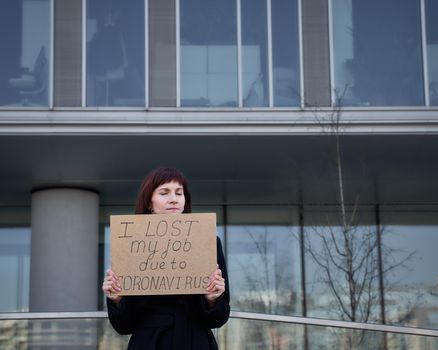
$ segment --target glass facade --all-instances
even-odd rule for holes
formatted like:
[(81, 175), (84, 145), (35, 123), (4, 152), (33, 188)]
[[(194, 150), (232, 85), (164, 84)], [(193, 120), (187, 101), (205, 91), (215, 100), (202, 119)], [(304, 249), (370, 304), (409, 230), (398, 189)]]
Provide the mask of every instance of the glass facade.
[(176, 84), (177, 79), (176, 66), (176, 5), (174, 0), (148, 0), (148, 46), (149, 50), (148, 61), (148, 89), (149, 99), (148, 104), (152, 107), (176, 107)]
[[(303, 99), (300, 80), (300, 47), (299, 12), (297, 0), (239, 0), (239, 13), (236, 0), (228, 0), (217, 3), (213, 1), (181, 0), (178, 14), (174, 0), (163, 2), (150, 1), (146, 10), (143, 0), (130, 1), (128, 6), (119, 0), (87, 0), (86, 5), (86, 57), (83, 67), (86, 71), (86, 105), (93, 107), (107, 106), (112, 107), (300, 107)], [(431, 106), (438, 106), (437, 27), (433, 19), (437, 4), (432, 0), (424, 0), (424, 18), (422, 16), (420, 0), (390, 0), (380, 1), (332, 0), (331, 7), (333, 73), (333, 103), (348, 106), (370, 107), (421, 106), (428, 100)], [(51, 75), (51, 2), (47, 0), (3, 1), (0, 13), (0, 33), (9, 33), (0, 37), (3, 64), (0, 68), (0, 107), (50, 107)], [(423, 65), (422, 41), (426, 44), (427, 66)], [(148, 83), (150, 87), (147, 102), (145, 98)], [(145, 47), (146, 32), (148, 36), (149, 48)], [(148, 77), (145, 77), (145, 66), (148, 61)], [(176, 40), (177, 24), (180, 37)], [(425, 74), (428, 86), (425, 90)]]
[(29, 287), (30, 265), (30, 227), (0, 227), (0, 279), (2, 282), (0, 304), (0, 312), (21, 312), (29, 310)]
[(304, 326), (282, 324), (277, 322), (246, 320), (232, 319), (219, 331), (220, 349), (283, 349), (287, 350), (292, 349), (305, 349), (304, 344)]
[[(306, 238), (305, 242), (306, 266), (306, 304), (308, 316), (358, 322), (390, 324), (426, 328), (437, 329), (437, 275), (433, 268), (436, 264), (436, 256), (433, 249), (438, 238), (437, 215), (437, 208), (429, 207), (411, 207), (396, 206), (379, 208), (378, 212), (373, 212), (371, 208), (362, 208), (356, 213), (357, 221), (346, 231), (339, 225), (340, 214), (326, 211), (312, 210), (304, 215)], [(348, 212), (348, 217), (354, 213)]]
[[(410, 349), (414, 350), (435, 349), (438, 345), (437, 338), (416, 335), (400, 334), (387, 332), (379, 333), (370, 331), (318, 326), (310, 326), (267, 321), (240, 319), (231, 319), (224, 327), (214, 332), (220, 349), (227, 350), (256, 349), (269, 349), (284, 350), (301, 349), (306, 350), (310, 349), (327, 350), (333, 349), (348, 350), (355, 349), (359, 350), (374, 349)], [(107, 319), (94, 318), (84, 319), (24, 320), (0, 320), (0, 348), (5, 349), (57, 349), (61, 348), (78, 349), (126, 349), (129, 341), (129, 336), (121, 336), (113, 330)]]
[(30, 260), (31, 235), (30, 224), (30, 209), (27, 207), (14, 206), (10, 207), (0, 206), (0, 277), (1, 285), (0, 312), (25, 312), (29, 310), (29, 292)]
[(297, 214), (292, 207), (258, 207), (232, 206), (226, 209), (229, 222), (227, 229), (227, 257), (230, 280), (230, 287), (233, 310), (240, 311), (255, 312), (272, 314), (301, 315), (300, 253), (297, 238)]
[(86, 319), (66, 319), (44, 320), (28, 320), (0, 321), (0, 348), (5, 349), (58, 349), (62, 348), (69, 349), (126, 349), (128, 344), (129, 336), (119, 336), (112, 328), (108, 320), (88, 318)]
[[(411, 206), (361, 207), (354, 211), (347, 211), (347, 218), (354, 213), (355, 219), (348, 232), (343, 231), (337, 207), (305, 207), (303, 211), (297, 206), (196, 206), (193, 212), (216, 212), (218, 220), (218, 235), (221, 239), (228, 266), (233, 310), (294, 316), (304, 316), (358, 322), (380, 323), (438, 329), (438, 286), (434, 248), (438, 242), (438, 208), (431, 206)], [(9, 227), (5, 226), (0, 231), (0, 277), (5, 284), (0, 305), (0, 312), (27, 311), (29, 297), (30, 227)], [(100, 268), (101, 278), (110, 264), (109, 214), (132, 214), (132, 207), (106, 207), (101, 210)], [(346, 260), (348, 248), (351, 253), (351, 270)], [(103, 309), (103, 297), (98, 289)]]
[(356, 211), (350, 210), (346, 212), (348, 227), (343, 226), (342, 214), (339, 208), (307, 208), (304, 212), (304, 237), (306, 272), (306, 297), (307, 317), (327, 318), (355, 322), (379, 322), (380, 313), (379, 292), (379, 281), (378, 277), (380, 272), (378, 242), (378, 234), (373, 216), (373, 212), (366, 208)]
[(300, 106), (301, 102), (299, 52), (298, 17), (298, 5), (296, 0), (279, 0), (271, 2), (272, 24), (272, 58), (274, 106), (282, 107), (289, 106)]
[(243, 106), (248, 107), (269, 106), (268, 67), (267, 17), (267, 9), (265, 0), (242, 0), (241, 5), (242, 39), (242, 80)]
[(232, 319), (219, 331), (220, 349), (273, 349), (284, 350), (301, 349), (305, 350), (310, 349), (324, 350), (337, 349), (343, 350), (390, 349), (410, 349), (414, 350), (427, 349), (435, 349), (438, 344), (436, 338), (392, 333), (380, 333), (369, 331), (347, 329), (328, 327), (283, 324), (278, 322)]
[(307, 340), (309, 349), (319, 349), (323, 350), (336, 349), (355, 349), (359, 350), (374, 349), (410, 349), (414, 350), (427, 349), (435, 349), (438, 344), (436, 338), (393, 333), (379, 333), (370, 331), (334, 328), (329, 327), (307, 326)]
[[(180, 19), (181, 33), (180, 59), (181, 69), (181, 106), (238, 106), (238, 78), (237, 25), (241, 27), (241, 51), (242, 107), (270, 107), (269, 91), (270, 87), (270, 73), (272, 75), (273, 106), (300, 106), (300, 96), (298, 26), (298, 10), (296, 1), (273, 1), (269, 10), (272, 18), (268, 18), (268, 2), (264, 0), (248, 1), (240, 1), (240, 18), (236, 17), (236, 1), (225, 1), (219, 5), (204, 1), (184, 0), (181, 3)], [(272, 43), (270, 48), (268, 33), (272, 34)], [(272, 63), (270, 63), (269, 54), (272, 49)]]
[(438, 12), (438, 5), (437, 1), (431, 0), (425, 0), (426, 26), (427, 53), (428, 63), (428, 71), (429, 87), (430, 105), (437, 106), (438, 104), (438, 24), (436, 20), (436, 15)]
[(412, 106), (425, 105), (424, 94), (420, 9), (420, 0), (375, 0), (367, 1), (345, 0), (332, 0), (332, 8), (334, 75), (336, 104), (348, 106)]
[(21, 106), (49, 106), (48, 94), (50, 85), (49, 74), (51, 45), (50, 38), (50, 0), (17, 0), (15, 1), (2, 1), (0, 8), (0, 43), (1, 51), (0, 80), (0, 106), (14, 107)]
[[(438, 348), (437, 338), (285, 324), (269, 321), (269, 315), (325, 319), (438, 330), (438, 282), (437, 278), (438, 213), (435, 177), (438, 171), (431, 153), (418, 157), (438, 144), (435, 136), (418, 134), (424, 130), (433, 134), (438, 103), (438, 3), (434, 0), (328, 0), (329, 8), (311, 12), (317, 2), (308, 2), (302, 11), (303, 0), (130, 0), (78, 0), (74, 31), (56, 29), (64, 14), (53, 0), (5, 0), (0, 3), (0, 124), (4, 166), (0, 176), (8, 191), (0, 191), (0, 313), (29, 311), (31, 231), (29, 207), (17, 215), (14, 207), (29, 206), (31, 190), (47, 186), (85, 186), (99, 192), (101, 203), (99, 239), (99, 285), (90, 293), (98, 298), (100, 311), (106, 308), (100, 285), (110, 262), (109, 215), (133, 213), (131, 202), (140, 173), (138, 159), (149, 167), (158, 162), (173, 162), (196, 178), (193, 196), (199, 203), (194, 212), (217, 212), (217, 234), (221, 239), (229, 271), (232, 312), (262, 313), (266, 321), (234, 319), (216, 333), (222, 349), (295, 349)], [(345, 106), (348, 116), (363, 118), (365, 124), (350, 123), (368, 135), (348, 135), (342, 155), (348, 165), (345, 178), (349, 203), (353, 203), (354, 187), (367, 205), (347, 208), (348, 226), (343, 226), (332, 181), (336, 169), (317, 165), (331, 150), (323, 140), (323, 132), (290, 143), (288, 137), (313, 131), (305, 126), (313, 110), (304, 104), (303, 89), (313, 90), (312, 83), (327, 92), (323, 104), (330, 116), (328, 93), (333, 94), (333, 104)], [(116, 335), (106, 320), (10, 321), (0, 320), (0, 347), (27, 348), (30, 342), (37, 347), (62, 345), (98, 348), (126, 348), (127, 337)], [(52, 81), (64, 74), (63, 68), (52, 70), (63, 57), (65, 48), (75, 50), (78, 69), (66, 78), (81, 82), (74, 96), (89, 109), (75, 108), (51, 102)], [(301, 72), (301, 51), (315, 34), (326, 39), (313, 41), (312, 53), (323, 43), (333, 59), (323, 72), (308, 73), (322, 61), (308, 65), (308, 71)], [(76, 45), (61, 47), (51, 39), (75, 34)], [(383, 127), (385, 140), (374, 143), (367, 130)], [(125, 121), (122, 110), (112, 107), (137, 107)], [(103, 122), (86, 125), (88, 116), (100, 115)], [(289, 117), (305, 122), (297, 127), (286, 124)], [(409, 129), (417, 115), (427, 121)], [(386, 132), (407, 133), (388, 141)], [(162, 139), (182, 148), (161, 147)], [(381, 158), (378, 147), (388, 147), (388, 153)], [(112, 153), (95, 161), (104, 149)], [(19, 151), (9, 152), (10, 145), (19, 145)], [(329, 18), (327, 26), (314, 19)], [(174, 121), (188, 121), (181, 129)], [(376, 158), (368, 169), (367, 157)], [(67, 116), (66, 123), (58, 123), (59, 117)], [(404, 118), (402, 131), (395, 126)], [(36, 144), (31, 153), (21, 151)], [(241, 142), (247, 135), (253, 142)], [(252, 115), (251, 108), (262, 108)], [(23, 163), (16, 154), (23, 152)], [(378, 123), (384, 113), (385, 123)], [(248, 108), (242, 113), (235, 108)]]
[(87, 0), (87, 19), (86, 23), (87, 41), (87, 60), (86, 64), (87, 70), (87, 106), (145, 106), (145, 12), (143, 0), (135, 0), (127, 2), (115, 0)]
[[(434, 248), (438, 239), (438, 208), (427, 206), (408, 207), (398, 206), (377, 208), (371, 207), (349, 208), (346, 214), (348, 218), (355, 217), (348, 233), (342, 229), (340, 214), (337, 207), (306, 206), (302, 212), (302, 226), (300, 226), (300, 209), (295, 206), (231, 206), (225, 206), (227, 222), (223, 225), (223, 208), (216, 206), (200, 206), (194, 208), (194, 212), (217, 212), (218, 231), (226, 255), (231, 288), (232, 310), (238, 311), (295, 316), (302, 316), (367, 323), (381, 323), (434, 329), (438, 329), (438, 286)], [(109, 227), (105, 226), (104, 267), (109, 267)], [(351, 271), (346, 260), (347, 250), (351, 250)], [(248, 337), (256, 337), (248, 330)]]
[(438, 221), (437, 208), (430, 208), (424, 209), (416, 207), (384, 207), (381, 214), (382, 226), (384, 230), (382, 237), (382, 243), (385, 265), (385, 311), (387, 324), (400, 324), (415, 327), (438, 329), (438, 274), (435, 268), (436, 264), (436, 255), (435, 248), (438, 244)]
[(181, 0), (180, 5), (180, 66), (181, 106), (219, 106), (232, 107), (238, 105), (237, 94), (237, 34), (236, 5), (234, 0), (215, 1), (211, 0)]

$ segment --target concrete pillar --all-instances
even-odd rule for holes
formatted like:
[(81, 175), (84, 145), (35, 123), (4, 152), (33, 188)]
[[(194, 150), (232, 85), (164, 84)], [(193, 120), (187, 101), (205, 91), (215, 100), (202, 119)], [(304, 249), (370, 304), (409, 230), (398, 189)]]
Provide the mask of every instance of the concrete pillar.
[(87, 190), (67, 188), (36, 190), (32, 195), (31, 226), (32, 231), (31, 240), (30, 289), (29, 307), (31, 312), (56, 311), (90, 311), (97, 310), (98, 284), (98, 237), (99, 197), (97, 193)]

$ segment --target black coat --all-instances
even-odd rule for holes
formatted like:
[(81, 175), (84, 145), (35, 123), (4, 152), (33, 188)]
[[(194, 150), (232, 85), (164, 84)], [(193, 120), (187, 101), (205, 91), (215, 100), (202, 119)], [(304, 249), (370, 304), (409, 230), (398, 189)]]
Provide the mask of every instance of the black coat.
[(228, 277), (220, 239), (217, 238), (217, 257), (219, 267), (222, 271), (222, 275), (225, 280), (225, 292), (217, 299), (214, 308), (209, 308), (204, 295), (176, 295), (154, 296), (136, 296), (122, 297), (121, 301), (118, 306), (107, 298), (109, 320), (116, 331), (121, 334), (132, 334), (127, 350), (156, 350), (161, 349), (198, 350), (218, 349), (217, 345), (211, 329), (220, 327), (226, 323), (229, 317), (230, 308), (229, 303), (230, 299)]

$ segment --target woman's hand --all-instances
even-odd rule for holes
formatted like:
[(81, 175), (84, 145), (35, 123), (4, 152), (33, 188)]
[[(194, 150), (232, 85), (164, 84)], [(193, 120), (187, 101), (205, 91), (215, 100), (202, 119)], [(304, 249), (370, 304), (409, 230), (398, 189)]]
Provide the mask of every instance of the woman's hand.
[(119, 304), (120, 301), (122, 297), (114, 293), (119, 293), (121, 291), (121, 287), (117, 276), (111, 269), (108, 269), (105, 276), (102, 287), (103, 292), (105, 293), (108, 298), (117, 304)]
[(207, 293), (205, 297), (210, 307), (213, 307), (216, 301), (216, 299), (220, 297), (225, 291), (225, 280), (222, 276), (222, 272), (218, 267), (212, 274), (209, 279), (208, 284), (206, 289)]

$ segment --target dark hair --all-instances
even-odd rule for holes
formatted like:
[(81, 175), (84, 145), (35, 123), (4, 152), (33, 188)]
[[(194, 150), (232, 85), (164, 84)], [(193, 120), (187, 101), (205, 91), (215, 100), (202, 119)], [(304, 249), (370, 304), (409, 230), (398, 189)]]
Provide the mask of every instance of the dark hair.
[(168, 167), (159, 167), (150, 172), (145, 178), (142, 183), (137, 197), (135, 210), (135, 214), (151, 214), (151, 201), (152, 195), (155, 189), (163, 184), (171, 182), (178, 182), (183, 188), (185, 199), (185, 204), (183, 213), (191, 213), (191, 197), (188, 186), (187, 180), (182, 172), (176, 168)]

